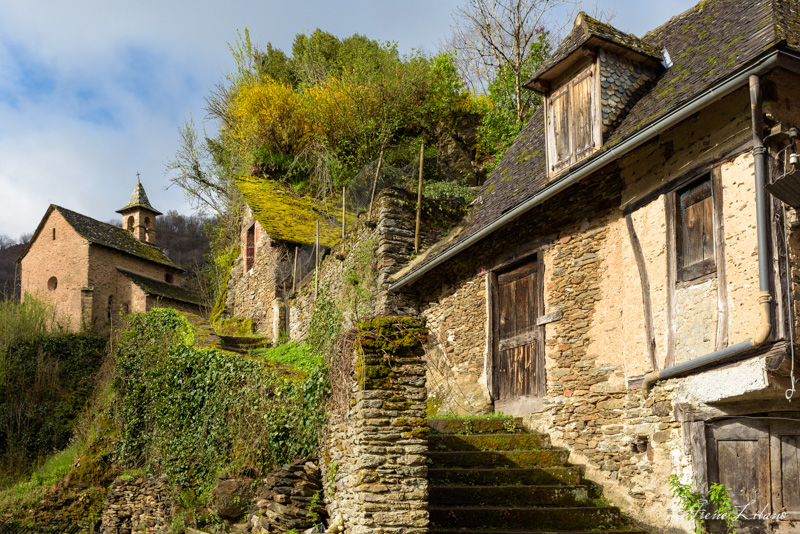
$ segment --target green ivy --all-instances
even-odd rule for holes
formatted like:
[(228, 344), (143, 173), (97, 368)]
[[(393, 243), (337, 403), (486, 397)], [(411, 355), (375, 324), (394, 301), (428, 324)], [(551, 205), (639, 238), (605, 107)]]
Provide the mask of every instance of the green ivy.
[(673, 494), (678, 500), (681, 507), (694, 524), (694, 534), (708, 534), (701, 517), (704, 513), (713, 511), (705, 509), (710, 504), (714, 508), (713, 513), (718, 517), (725, 521), (726, 532), (730, 534), (737, 534), (733, 526), (737, 519), (738, 512), (729, 495), (729, 488), (719, 483), (711, 483), (707, 497), (693, 491), (691, 485), (681, 483), (676, 475), (671, 475), (668, 480)]
[(192, 345), (195, 330), (186, 318), (174, 310), (155, 309), (134, 317), (117, 346), (115, 387), (119, 397), (116, 416), (120, 432), (116, 454), (123, 467), (145, 467), (148, 472), (166, 474), (175, 485), (193, 489), (192, 501), (207, 500), (209, 491), (217, 475), (246, 466), (264, 472), (278, 465), (315, 452), (326, 415), (325, 406), (329, 388), (326, 369), (320, 365), (313, 367), (304, 379), (260, 359)]

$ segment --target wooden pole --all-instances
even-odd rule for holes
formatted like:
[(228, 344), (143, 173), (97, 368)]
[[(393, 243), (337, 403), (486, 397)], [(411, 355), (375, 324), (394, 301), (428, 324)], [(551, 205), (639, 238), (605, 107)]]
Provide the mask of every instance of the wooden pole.
[(415, 239), (415, 244), (414, 246), (415, 254), (418, 254), (419, 250), (419, 236), (421, 220), (422, 189), (423, 177), (424, 144), (424, 143), (424, 141), (421, 146), (420, 156), (419, 173), (418, 189), (416, 218)]
[(315, 251), (315, 273), (314, 296), (314, 300), (318, 299), (317, 298), (318, 292), (318, 272), (320, 263), (319, 260), (319, 220), (316, 221), (316, 228)]
[(293, 290), (293, 294), (296, 293), (296, 282), (297, 268), (298, 252), (299, 246), (295, 245), (294, 258), (293, 279), (293, 284), (292, 286)]
[(345, 197), (346, 193), (346, 189), (347, 188), (343, 187), (342, 200), (342, 239), (344, 239), (345, 235), (346, 212), (346, 201)]
[(376, 191), (377, 183), (382, 163), (383, 148), (381, 148), (379, 159), (374, 179), (368, 211), (368, 215), (367, 219), (371, 218), (373, 204)]

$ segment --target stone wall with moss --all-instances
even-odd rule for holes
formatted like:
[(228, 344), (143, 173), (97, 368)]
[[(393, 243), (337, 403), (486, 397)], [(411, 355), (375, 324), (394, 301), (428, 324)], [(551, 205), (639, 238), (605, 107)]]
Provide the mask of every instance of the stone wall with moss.
[(425, 418), (426, 381), (423, 343), (428, 332), (418, 320), (398, 317), (382, 317), (358, 324), (354, 351), (352, 355), (354, 372), (348, 410), (341, 416), (332, 416), (323, 467), (323, 478), (329, 515), (335, 522), (340, 516), (346, 533), (353, 534), (421, 534), (427, 532), (428, 520), (427, 504), (428, 490), (426, 457), (428, 429)]
[[(321, 293), (335, 301), (344, 318), (347, 329), (365, 317), (385, 315), (416, 315), (418, 311), (416, 295), (389, 292), (389, 277), (404, 267), (414, 256), (414, 247), (416, 216), (416, 195), (403, 190), (391, 188), (381, 191), (376, 198), (371, 221), (362, 213), (355, 225), (349, 229), (344, 239), (335, 245), (323, 259), (317, 277), (317, 298)], [(464, 215), (466, 206), (455, 202), (424, 199), (420, 236), (420, 253), (424, 252), (443, 237)], [(315, 300), (315, 279), (313, 271), (305, 277), (297, 291), (288, 301), (288, 328), (290, 339), (305, 339)]]

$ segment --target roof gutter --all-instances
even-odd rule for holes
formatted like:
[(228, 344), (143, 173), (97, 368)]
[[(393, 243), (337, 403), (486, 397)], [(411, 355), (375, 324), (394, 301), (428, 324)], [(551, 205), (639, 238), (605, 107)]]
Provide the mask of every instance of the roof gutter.
[(428, 272), (538, 205), (622, 156), (630, 152), (644, 143), (679, 123), (710, 104), (726, 96), (747, 83), (751, 75), (761, 75), (779, 65), (781, 55), (786, 52), (774, 51), (760, 59), (744, 71), (716, 86), (709, 89), (676, 111), (657, 120), (649, 126), (611, 148), (598, 157), (554, 182), (493, 222), (417, 270), (406, 274), (388, 288), (394, 291), (414, 282)]
[(751, 349), (763, 345), (767, 340), (771, 331), (770, 308), (771, 296), (769, 288), (770, 262), (767, 252), (769, 245), (768, 237), (769, 219), (765, 186), (767, 174), (766, 159), (766, 149), (763, 142), (763, 130), (762, 99), (759, 75), (750, 75), (749, 80), (753, 142), (753, 149), (756, 203), (757, 243), (759, 275), (759, 291), (760, 323), (758, 328), (750, 339), (725, 348), (662, 370), (649, 373), (644, 377), (642, 388), (645, 392), (657, 381), (674, 377), (739, 355)]

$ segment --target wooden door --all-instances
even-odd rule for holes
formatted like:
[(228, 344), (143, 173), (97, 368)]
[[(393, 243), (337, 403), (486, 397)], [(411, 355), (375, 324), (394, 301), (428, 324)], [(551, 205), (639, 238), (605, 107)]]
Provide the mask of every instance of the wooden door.
[(492, 380), (496, 411), (503, 411), (507, 413), (532, 413), (545, 393), (543, 357), (541, 343), (540, 327), (536, 325), (539, 303), (538, 299), (537, 262), (533, 261), (500, 274), (497, 278), (497, 303), (495, 316), (497, 323), (495, 350)]
[(774, 531), (782, 533), (800, 533), (800, 525), (796, 521), (800, 521), (800, 418), (795, 421), (786, 419), (797, 417), (782, 413), (773, 415), (785, 418), (780, 420), (776, 419), (770, 421), (770, 450), (772, 485), (772, 503), (773, 515), (783, 513), (783, 519), (772, 524)]
[[(740, 509), (746, 507), (746, 516), (751, 518), (760, 513), (770, 514), (771, 509), (770, 458), (769, 430), (767, 421), (743, 418), (718, 421), (710, 424), (707, 429), (708, 481), (710, 485), (715, 482), (724, 484), (729, 489), (732, 502)], [(739, 534), (770, 533), (768, 520), (754, 519), (740, 522), (736, 529)], [(726, 532), (722, 521), (709, 521), (709, 530), (714, 533)]]

